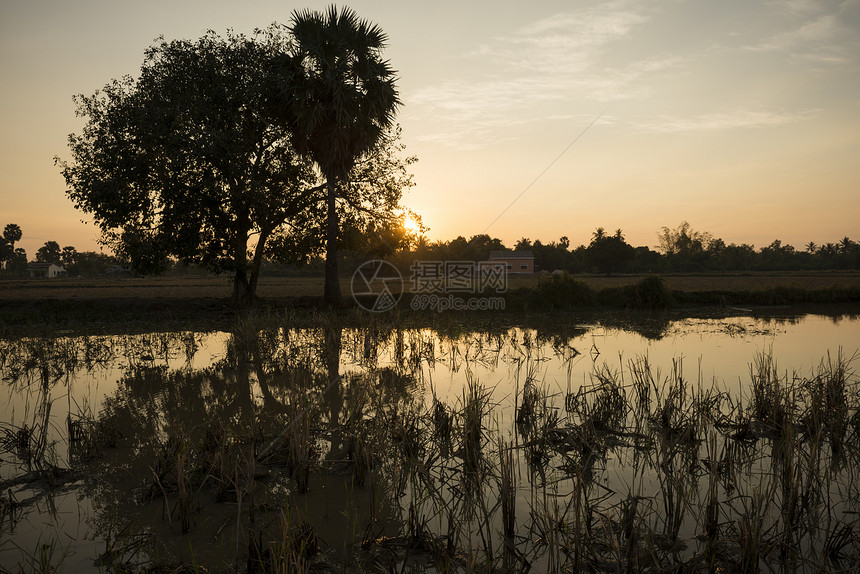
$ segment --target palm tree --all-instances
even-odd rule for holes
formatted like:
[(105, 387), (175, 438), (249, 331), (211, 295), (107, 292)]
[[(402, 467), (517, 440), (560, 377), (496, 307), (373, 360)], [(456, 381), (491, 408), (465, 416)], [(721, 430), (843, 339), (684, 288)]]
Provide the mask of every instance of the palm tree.
[(5, 261), (7, 270), (14, 257), (16, 252), (15, 248), (15, 244), (23, 236), (20, 228), (17, 224), (11, 223), (6, 225), (0, 238), (0, 269), (2, 269)]
[(5, 226), (3, 233), (3, 237), (8, 241), (10, 245), (12, 250), (14, 250), (15, 243), (20, 240), (22, 236), (22, 232), (20, 227), (17, 224), (11, 223)]
[(290, 128), (295, 149), (314, 161), (326, 179), (326, 250), (324, 298), (327, 303), (338, 304), (341, 298), (337, 270), (337, 241), (339, 226), (337, 211), (338, 185), (346, 182), (350, 171), (358, 159), (371, 150), (394, 120), (395, 110), (400, 103), (395, 85), (396, 77), (388, 62), (380, 57), (388, 37), (379, 27), (359, 18), (353, 10), (332, 5), (325, 13), (306, 10), (293, 12), (289, 29), (296, 41), (292, 53), (277, 55), (273, 61), (274, 98), (272, 103), (275, 116)]

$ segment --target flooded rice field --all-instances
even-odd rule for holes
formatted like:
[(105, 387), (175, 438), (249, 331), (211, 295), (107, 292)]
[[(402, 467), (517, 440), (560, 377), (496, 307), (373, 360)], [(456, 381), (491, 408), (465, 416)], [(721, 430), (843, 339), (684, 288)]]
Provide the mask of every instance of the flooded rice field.
[(278, 316), (250, 316), (237, 321), (230, 332), (35, 337), (0, 341), (0, 571), (126, 572), (131, 571), (285, 572), (302, 571), (430, 572), (855, 571), (860, 552), (860, 386), (855, 370), (860, 339), (859, 318), (807, 314), (765, 318), (750, 316), (665, 320), (644, 317), (620, 326), (563, 315), (555, 327), (449, 325), (445, 328), (398, 328), (373, 322), (347, 329), (334, 317), (321, 315), (314, 328), (297, 329)]

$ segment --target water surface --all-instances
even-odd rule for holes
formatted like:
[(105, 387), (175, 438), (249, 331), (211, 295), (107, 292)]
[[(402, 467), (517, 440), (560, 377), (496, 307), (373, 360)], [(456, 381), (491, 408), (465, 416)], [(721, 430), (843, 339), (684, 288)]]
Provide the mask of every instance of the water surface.
[[(510, 568), (599, 565), (600, 561), (645, 567), (656, 553), (660, 561), (701, 567), (747, 552), (758, 563), (813, 571), (815, 567), (789, 555), (751, 550), (751, 524), (761, 539), (810, 552), (837, 570), (858, 552), (857, 481), (851, 464), (834, 464), (834, 435), (857, 463), (857, 380), (850, 365), (860, 341), (860, 322), (854, 317), (788, 314), (784, 316), (580, 321), (566, 315), (552, 328), (448, 326), (445, 330), (381, 327), (343, 328), (334, 320), (321, 321), (319, 328), (292, 329), (273, 320), (238, 322), (233, 332), (35, 338), (0, 341), (0, 477), (4, 494), (0, 565), (28, 570), (46, 561), (76, 572), (129, 565), (199, 563), (213, 570), (246, 570), (247, 560), (338, 563), (368, 566), (390, 560), (420, 570), (441, 559), (485, 562)], [(844, 428), (816, 420), (818, 436), (803, 436), (812, 425), (812, 382), (833, 371), (835, 365), (845, 365)], [(764, 369), (794, 400), (793, 422), (770, 426), (754, 417), (766, 398), (752, 386)], [(790, 509), (797, 520), (784, 529), (780, 516)], [(725, 464), (737, 467), (730, 481), (724, 476)], [(796, 458), (811, 453), (819, 459), (801, 464)], [(713, 518), (707, 534), (701, 529), (705, 515)], [(301, 547), (320, 548), (308, 556)]]

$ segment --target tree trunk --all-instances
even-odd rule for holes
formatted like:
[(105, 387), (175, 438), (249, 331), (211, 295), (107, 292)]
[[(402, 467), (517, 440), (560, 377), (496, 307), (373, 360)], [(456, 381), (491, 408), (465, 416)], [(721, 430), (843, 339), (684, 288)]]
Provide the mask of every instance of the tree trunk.
[(339, 283), (337, 264), (337, 250), (338, 220), (336, 210), (336, 191), (334, 179), (329, 178), (328, 185), (327, 209), (326, 250), (325, 271), (324, 302), (333, 306), (340, 306), (342, 301)]
[(241, 308), (250, 306), (254, 300), (254, 292), (243, 269), (237, 269), (235, 273), (234, 280), (233, 299), (236, 306)]
[(247, 307), (253, 304), (254, 300), (254, 294), (249, 282), (247, 270), (248, 266), (247, 255), (247, 250), (248, 232), (250, 225), (247, 214), (238, 216), (235, 236), (236, 246), (235, 244), (234, 266), (235, 270), (233, 299), (236, 306), (240, 308)]
[(256, 302), (256, 289), (258, 284), (260, 273), (260, 269), (265, 248), (265, 244), (269, 237), (271, 232), (266, 229), (262, 229), (255, 250), (251, 266), (251, 271), (247, 285), (248, 294), (250, 302)]

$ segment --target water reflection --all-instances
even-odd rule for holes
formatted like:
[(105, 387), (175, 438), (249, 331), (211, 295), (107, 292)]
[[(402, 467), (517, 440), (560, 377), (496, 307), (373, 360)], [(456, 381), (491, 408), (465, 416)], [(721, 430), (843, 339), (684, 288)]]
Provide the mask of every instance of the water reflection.
[[(435, 329), (375, 324), (348, 328), (335, 317), (321, 317), (314, 328), (294, 329), (278, 318), (249, 316), (237, 321), (231, 333), (171, 333), (134, 336), (24, 339), (0, 342), (0, 366), (8, 399), (0, 437), (4, 500), (0, 562), (28, 565), (44, 547), (43, 524), (52, 523), (54, 540), (69, 540), (70, 491), (78, 497), (76, 545), (57, 549), (48, 558), (79, 570), (201, 563), (209, 568), (240, 571), (301, 570), (314, 564), (416, 570), (439, 564), (465, 568), (479, 564), (512, 570), (678, 567), (691, 569), (779, 567), (789, 569), (845, 568), (858, 553), (858, 453), (860, 449), (860, 394), (849, 354), (837, 359), (838, 342), (859, 340), (857, 320), (812, 318), (646, 318), (633, 330), (619, 328), (620, 318), (531, 329), (498, 324), (466, 329), (454, 323)], [(797, 372), (782, 371), (786, 359)]]

